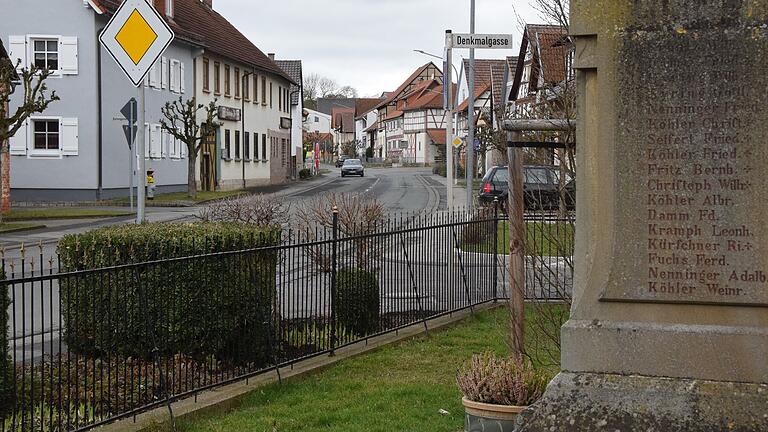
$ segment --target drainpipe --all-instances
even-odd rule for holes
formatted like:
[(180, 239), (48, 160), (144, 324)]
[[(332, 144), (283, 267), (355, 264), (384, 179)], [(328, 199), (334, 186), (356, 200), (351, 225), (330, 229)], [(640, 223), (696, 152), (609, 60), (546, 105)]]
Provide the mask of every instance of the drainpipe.
[[(101, 49), (100, 43), (96, 43), (97, 74), (97, 121), (98, 140), (97, 153), (98, 168), (97, 173), (97, 200), (101, 200), (103, 191), (103, 115), (102, 109), (103, 105), (102, 94), (102, 72)], [(97, 41), (103, 29), (98, 29), (96, 33), (96, 39)]]

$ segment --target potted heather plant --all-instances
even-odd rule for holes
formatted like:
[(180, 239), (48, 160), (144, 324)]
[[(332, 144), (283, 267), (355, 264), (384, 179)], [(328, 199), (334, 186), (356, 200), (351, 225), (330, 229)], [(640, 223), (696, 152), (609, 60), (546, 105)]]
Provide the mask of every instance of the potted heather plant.
[(459, 370), (457, 377), (457, 383), (463, 395), (462, 401), (465, 408), (465, 432), (481, 431), (488, 432), (513, 432), (515, 418), (521, 411), (541, 397), (549, 380), (547, 375), (534, 369), (530, 363), (510, 357), (499, 357), (491, 353), (486, 353), (481, 355), (474, 355), (470, 361)]

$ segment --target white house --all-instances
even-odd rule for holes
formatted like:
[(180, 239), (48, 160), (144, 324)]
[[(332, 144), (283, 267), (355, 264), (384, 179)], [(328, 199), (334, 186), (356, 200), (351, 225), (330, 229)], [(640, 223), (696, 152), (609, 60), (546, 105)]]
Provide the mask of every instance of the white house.
[(304, 117), (303, 126), (305, 132), (312, 133), (331, 133), (331, 115), (310, 109), (306, 108), (303, 110), (308, 114)]
[(297, 83), (282, 69), (243, 35), (226, 19), (215, 11), (208, 1), (185, 0), (186, 6), (195, 17), (194, 31), (205, 40), (205, 47), (200, 55), (195, 58), (196, 94), (198, 103), (206, 105), (215, 99), (218, 106), (218, 120), (221, 125), (216, 134), (208, 138), (198, 159), (198, 175), (202, 190), (218, 189), (229, 190), (260, 185), (283, 183), (291, 177), (291, 115), (290, 86)]
[[(276, 64), (283, 69), (294, 82), (289, 89), (290, 92), (289, 97), (291, 108), (290, 116), (291, 122), (291, 175), (295, 178), (298, 174), (298, 167), (303, 165), (303, 154), (302, 150), (303, 136), (303, 73), (301, 60), (275, 60)], [(274, 60), (274, 54), (268, 54), (270, 58)]]

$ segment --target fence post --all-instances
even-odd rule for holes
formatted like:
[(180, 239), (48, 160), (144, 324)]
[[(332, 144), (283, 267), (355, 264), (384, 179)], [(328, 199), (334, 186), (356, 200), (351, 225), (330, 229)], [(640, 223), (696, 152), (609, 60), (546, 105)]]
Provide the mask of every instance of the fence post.
[(335, 354), (335, 350), (337, 337), (336, 320), (336, 308), (337, 284), (338, 258), (337, 254), (338, 250), (338, 207), (334, 205), (332, 209), (332, 259), (331, 282), (331, 300), (330, 304), (331, 312), (331, 322), (330, 353), (331, 357)]
[(496, 303), (498, 299), (498, 272), (499, 268), (498, 255), (498, 222), (499, 224), (498, 216), (499, 200), (497, 196), (494, 199), (493, 237), (493, 254), (494, 258), (493, 273), (493, 295), (494, 303)]

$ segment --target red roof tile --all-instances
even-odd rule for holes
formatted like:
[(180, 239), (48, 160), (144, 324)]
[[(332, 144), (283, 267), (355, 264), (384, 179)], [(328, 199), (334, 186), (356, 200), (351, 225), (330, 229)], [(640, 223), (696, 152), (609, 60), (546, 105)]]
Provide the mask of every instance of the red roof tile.
[(358, 98), (355, 102), (355, 118), (361, 117), (376, 108), (376, 106), (383, 100), (378, 98)]
[[(490, 84), (484, 84), (480, 86), (476, 86), (476, 90), (474, 96), (475, 103), (485, 92), (490, 91)], [(458, 112), (462, 112), (467, 110), (469, 103), (469, 97), (460, 104), (458, 108)]]
[(446, 129), (428, 129), (428, 134), (436, 146), (437, 145), (446, 145)]
[(376, 108), (380, 108), (384, 106), (388, 105), (401, 96), (401, 95), (413, 82), (420, 75), (428, 68), (432, 66), (439, 70), (432, 61), (415, 70), (395, 91), (389, 93), (386, 98), (377, 105)]

